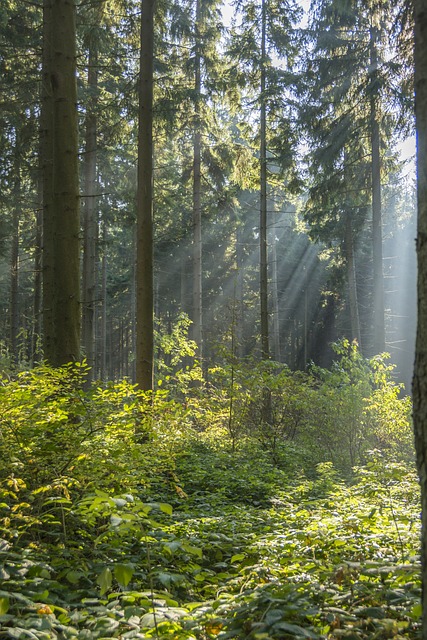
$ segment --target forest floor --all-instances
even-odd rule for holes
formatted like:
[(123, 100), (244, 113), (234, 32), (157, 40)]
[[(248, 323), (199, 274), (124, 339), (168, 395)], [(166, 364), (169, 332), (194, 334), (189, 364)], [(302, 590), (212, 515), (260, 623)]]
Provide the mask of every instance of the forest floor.
[(417, 482), (412, 470), (374, 460), (358, 470), (351, 483), (340, 482), (330, 464), (319, 465), (313, 479), (295, 478), (292, 482), (270, 465), (238, 455), (194, 451), (179, 459), (169, 479), (151, 487), (152, 496), (96, 490), (71, 506), (68, 498), (52, 497), (50, 515), (30, 541), (25, 535), (2, 541), (0, 548), (0, 638), (49, 640), (54, 639), (153, 638), (195, 639), (199, 640), (235, 638), (257, 640), (300, 638), (358, 639), (415, 638), (419, 635), (420, 593), (418, 554), (419, 519)]

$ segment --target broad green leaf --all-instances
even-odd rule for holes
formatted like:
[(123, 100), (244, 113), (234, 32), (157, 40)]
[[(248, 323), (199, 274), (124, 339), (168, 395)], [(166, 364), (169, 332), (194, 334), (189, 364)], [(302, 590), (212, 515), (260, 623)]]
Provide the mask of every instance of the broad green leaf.
[(66, 579), (72, 584), (74, 585), (78, 583), (83, 574), (81, 572), (74, 570), (70, 570), (66, 575)]
[(133, 568), (129, 565), (121, 564), (116, 564), (114, 567), (114, 576), (119, 584), (123, 587), (126, 587), (132, 579), (134, 572)]
[(97, 580), (97, 584), (100, 586), (101, 590), (101, 595), (104, 595), (108, 589), (110, 589), (112, 582), (112, 573), (111, 571), (107, 566), (98, 577)]
[(4, 615), (8, 612), (10, 604), (9, 598), (5, 597), (1, 597), (0, 600), (0, 615)]
[(241, 554), (236, 554), (231, 557), (230, 563), (232, 564), (236, 562), (240, 562), (242, 560), (246, 557), (246, 554), (240, 553)]

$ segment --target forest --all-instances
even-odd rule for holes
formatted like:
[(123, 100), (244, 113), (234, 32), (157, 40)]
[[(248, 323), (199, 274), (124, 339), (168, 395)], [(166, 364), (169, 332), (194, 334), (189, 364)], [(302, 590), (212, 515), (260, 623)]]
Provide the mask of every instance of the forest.
[(427, 335), (427, 84), (427, 0), (163, 0), (1, 0), (0, 19), (0, 638), (44, 640), (163, 639), (188, 640), (427, 639)]

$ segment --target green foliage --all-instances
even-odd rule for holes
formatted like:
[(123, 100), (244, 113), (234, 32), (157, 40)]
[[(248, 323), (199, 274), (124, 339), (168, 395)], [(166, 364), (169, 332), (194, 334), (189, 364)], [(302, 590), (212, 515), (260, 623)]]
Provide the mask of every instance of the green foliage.
[[(3, 461), (0, 494), (0, 637), (45, 640), (123, 638), (173, 638), (177, 640), (323, 638), (417, 638), (420, 586), (418, 556), (418, 486), (413, 468), (397, 456), (399, 436), (385, 433), (386, 408), (376, 409), (383, 393), (398, 430), (402, 429), (407, 401), (398, 399), (385, 360), (365, 361), (352, 345), (342, 344), (335, 368), (296, 375), (270, 364), (262, 365), (258, 380), (253, 366), (234, 363), (233, 418), (240, 420), (233, 452), (229, 430), (230, 370), (226, 367), (212, 372), (206, 387), (189, 387), (186, 408), (170, 399), (164, 390), (147, 397), (125, 381), (84, 391), (85, 365), (52, 370), (44, 367), (1, 381), (1, 442)], [(342, 428), (352, 406), (368, 432), (366, 446), (381, 433), (383, 450), (365, 451), (349, 485), (340, 480), (340, 470), (316, 444), (310, 422), (329, 400)], [(271, 391), (273, 424), (263, 426), (259, 407), (266, 387)], [(279, 410), (283, 388), (287, 395), (283, 418)], [(288, 438), (289, 430), (297, 419), (299, 409), (297, 436)]]

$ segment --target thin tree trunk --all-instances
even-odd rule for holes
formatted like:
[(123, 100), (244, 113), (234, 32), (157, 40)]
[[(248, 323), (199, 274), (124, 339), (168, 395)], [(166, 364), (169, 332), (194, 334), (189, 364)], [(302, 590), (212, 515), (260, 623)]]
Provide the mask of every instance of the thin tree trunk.
[(14, 193), (14, 205), (12, 219), (12, 240), (10, 265), (11, 277), (10, 302), (10, 340), (11, 358), (13, 363), (17, 364), (19, 359), (18, 348), (19, 320), (19, 229), (20, 215), (21, 187), (21, 173), (19, 153), (20, 153), (20, 148), (18, 140), (16, 142), (16, 155), (14, 167), (15, 178)]
[(36, 230), (34, 252), (34, 292), (32, 334), (31, 357), (31, 363), (34, 365), (38, 358), (40, 353), (40, 347), (39, 343), (42, 333), (42, 327), (41, 323), (42, 311), (41, 303), (42, 297), (42, 225), (43, 227), (42, 216), (43, 211), (42, 204), (42, 194), (40, 189), (39, 207), (36, 212)]
[(194, 106), (195, 110), (193, 148), (193, 250), (192, 254), (193, 268), (193, 291), (192, 336), (198, 347), (199, 358), (203, 359), (203, 317), (202, 294), (202, 232), (201, 199), (201, 77), (201, 55), (200, 51), (201, 41), (200, 31), (201, 11), (200, 0), (196, 0), (195, 43), (195, 101)]
[(418, 317), (413, 395), (413, 416), (417, 467), (420, 480), (422, 513), (421, 546), (422, 604), (422, 639), (427, 640), (427, 0), (415, 0), (415, 101), (417, 140), (417, 158), (418, 172), (417, 191), (418, 213), (417, 248), (418, 266)]
[(243, 246), (243, 241), (242, 226), (236, 214), (236, 265), (237, 269), (236, 288), (236, 305), (237, 309), (236, 328), (236, 354), (238, 358), (242, 358), (244, 355), (245, 318), (244, 309), (244, 274), (245, 264)]
[[(281, 361), (280, 328), (279, 307), (278, 284), (277, 253), (276, 217), (274, 219), (274, 223), (271, 230), (271, 255), (272, 277), (272, 321), (273, 343), (273, 356), (276, 361)], [(273, 202), (272, 205), (274, 209)]]
[(266, 31), (266, 0), (262, 0), (261, 9), (262, 13), (261, 38), (261, 72), (260, 95), (260, 308), (261, 324), (260, 328), (261, 334), (261, 355), (262, 359), (269, 359), (269, 354), (268, 300), (268, 273), (267, 250), (267, 168), (266, 145)]
[(107, 378), (107, 259), (106, 252), (107, 230), (105, 220), (103, 223), (102, 239), (103, 251), (101, 265), (101, 303), (102, 301), (101, 314), (100, 341), (100, 376), (104, 382)]
[(370, 34), (371, 95), (370, 100), (371, 155), (372, 183), (372, 233), (373, 251), (374, 311), (374, 353), (380, 353), (385, 351), (385, 320), (384, 297), (383, 266), (382, 223), (381, 178), (380, 135), (379, 114), (378, 110), (379, 102), (378, 67), (377, 39), (378, 35), (376, 27), (371, 27)]
[(139, 98), (138, 166), (137, 219), (137, 295), (136, 299), (137, 309), (137, 349), (136, 380), (139, 387), (144, 390), (153, 390), (154, 326), (153, 291), (153, 148), (152, 121), (153, 91), (153, 43), (154, 0), (141, 0), (140, 63)]
[(95, 363), (96, 277), (96, 265), (97, 211), (96, 207), (97, 177), (97, 131), (96, 96), (98, 80), (97, 53), (92, 37), (89, 46), (88, 69), (88, 87), (90, 98), (86, 118), (84, 177), (83, 259), (82, 310), (82, 344), (87, 362), (90, 368), (88, 375), (88, 381), (93, 379)]
[(52, 0), (44, 0), (43, 9), (43, 40), (41, 110), (40, 141), (43, 207), (42, 216), (42, 274), (43, 286), (42, 290), (43, 346), (44, 357), (50, 361), (53, 360), (56, 340), (55, 335), (54, 310), (56, 306), (56, 293), (54, 277), (54, 242), (55, 236), (53, 198), (53, 134), (54, 120), (51, 60), (52, 38)]
[(346, 257), (347, 277), (349, 292), (350, 313), (351, 325), (351, 333), (352, 340), (356, 339), (361, 350), (362, 348), (359, 315), (357, 292), (356, 274), (354, 250), (353, 236), (351, 216), (349, 212), (347, 212), (346, 219), (346, 230), (345, 243)]

